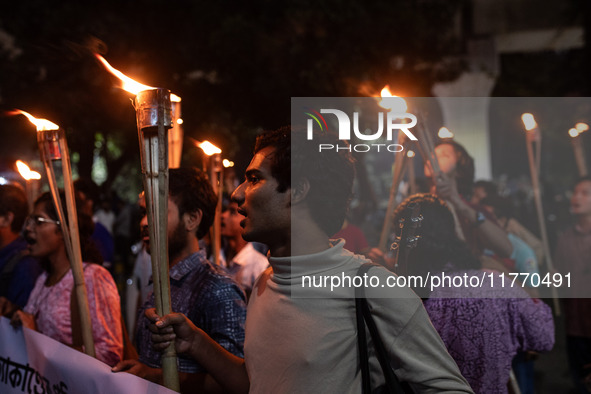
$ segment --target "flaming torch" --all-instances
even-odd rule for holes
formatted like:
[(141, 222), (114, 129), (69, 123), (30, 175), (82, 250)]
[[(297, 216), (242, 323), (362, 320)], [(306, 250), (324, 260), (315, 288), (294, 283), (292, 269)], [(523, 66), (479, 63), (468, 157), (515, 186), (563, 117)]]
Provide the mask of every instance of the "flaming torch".
[[(84, 279), (81, 253), (74, 191), (71, 172), (70, 157), (64, 131), (57, 125), (45, 119), (38, 119), (23, 111), (17, 109), (16, 113), (25, 115), (37, 128), (37, 138), (41, 159), (44, 165), (53, 200), (57, 213), (72, 271), (76, 298), (77, 298), (81, 323), (82, 339), (85, 353), (95, 358), (95, 352), (86, 286)], [(62, 206), (54, 168), (54, 163), (61, 160), (62, 177), (66, 202), (67, 220)]]
[(204, 159), (204, 168), (210, 179), (214, 192), (218, 197), (213, 225), (211, 229), (210, 236), (212, 244), (212, 254), (216, 265), (220, 265), (221, 235), (221, 218), (223, 187), (223, 162), (221, 156), (222, 150), (206, 140), (202, 142), (195, 141), (195, 144), (202, 149), (207, 158), (208, 159)]
[[(174, 94), (170, 94), (170, 98), (172, 110), (172, 125), (168, 133), (168, 146), (169, 168), (178, 168), (180, 165), (183, 141), (183, 131), (182, 127), (183, 121), (181, 117), (181, 98)], [(157, 89), (156, 88), (142, 84), (132, 79), (110, 65), (102, 56), (95, 54), (95, 56), (107, 70), (121, 81), (121, 88), (133, 94), (137, 95), (140, 91)]]
[[(168, 172), (169, 166), (168, 131), (172, 126), (172, 109), (171, 100), (178, 96), (171, 97), (170, 91), (160, 88), (154, 88), (138, 83), (112, 67), (101, 56), (95, 55), (106, 68), (122, 82), (121, 88), (135, 95), (135, 106), (143, 180), (148, 221), (151, 255), (153, 287), (156, 311), (161, 316), (171, 313), (171, 303), (168, 258), (168, 231), (167, 227), (168, 207)], [(175, 349), (173, 343), (162, 353), (163, 384), (174, 391), (180, 391), (180, 387)]]
[(25, 189), (29, 206), (29, 211), (32, 211), (34, 199), (36, 198), (38, 193), (39, 185), (37, 181), (41, 179), (41, 176), (38, 172), (30, 170), (29, 166), (25, 163), (17, 159), (16, 165), (19, 172), (25, 181)]
[[(523, 113), (522, 119), (526, 133), (526, 144), (531, 178), (538, 221), (542, 238), (545, 257), (548, 271), (553, 271), (553, 264), (551, 256), (546, 228), (540, 190), (539, 179), (541, 144), (541, 135), (536, 121), (531, 113)], [(551, 292), (554, 299), (554, 304), (557, 315), (560, 315), (560, 306), (557, 299), (556, 289), (554, 287)], [(534, 143), (536, 143), (536, 153), (534, 156)]]
[(577, 123), (577, 125), (569, 130), (569, 135), (570, 135), (578, 170), (581, 177), (587, 176), (588, 172), (587, 169), (585, 156), (582, 145), (581, 140), (580, 134), (589, 129), (588, 125), (584, 123)]
[[(406, 155), (400, 152), (394, 157), (394, 168), (387, 209), (379, 241), (378, 248), (383, 251), (388, 251), (387, 245), (392, 231), (392, 217), (399, 186), (403, 176), (406, 163), (405, 159)], [(406, 101), (402, 98), (394, 95), (389, 91), (389, 86), (385, 86), (381, 92), (382, 100), (378, 103), (381, 107), (395, 113), (405, 114), (407, 110)], [(399, 131), (397, 144), (403, 146), (406, 140), (406, 135)]]

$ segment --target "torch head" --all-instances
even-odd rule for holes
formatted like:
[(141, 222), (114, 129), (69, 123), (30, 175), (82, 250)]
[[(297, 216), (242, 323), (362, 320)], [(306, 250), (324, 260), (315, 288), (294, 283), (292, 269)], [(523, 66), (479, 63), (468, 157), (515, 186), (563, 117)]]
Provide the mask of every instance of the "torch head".
[(138, 93), (135, 100), (135, 104), (137, 120), (137, 124), (139, 129), (158, 127), (160, 114), (160, 109), (162, 109), (164, 114), (162, 121), (165, 128), (172, 128), (172, 117), (171, 94), (169, 90), (160, 88), (157, 89), (145, 90)]

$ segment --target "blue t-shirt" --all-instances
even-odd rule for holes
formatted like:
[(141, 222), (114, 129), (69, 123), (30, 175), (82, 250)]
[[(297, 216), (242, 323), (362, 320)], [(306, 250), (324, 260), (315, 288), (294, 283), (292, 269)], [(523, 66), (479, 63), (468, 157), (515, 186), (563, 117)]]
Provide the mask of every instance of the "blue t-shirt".
[(26, 250), (27, 246), (26, 240), (21, 235), (18, 238), (0, 250), (0, 276), (3, 276), (3, 271), (6, 265), (10, 262), (12, 258), (18, 254), (20, 255), (8, 282), (8, 286), (0, 288), (0, 296), (6, 297), (8, 300), (22, 308), (26, 305), (30, 294), (35, 284), (37, 277), (41, 274), (42, 270), (39, 259), (29, 256)]

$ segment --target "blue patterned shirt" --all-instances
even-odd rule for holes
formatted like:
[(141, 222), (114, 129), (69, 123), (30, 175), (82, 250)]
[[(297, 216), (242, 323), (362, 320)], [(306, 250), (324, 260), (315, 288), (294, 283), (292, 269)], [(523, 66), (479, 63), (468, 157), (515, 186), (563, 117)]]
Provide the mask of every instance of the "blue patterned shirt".
[[(237, 284), (219, 267), (213, 265), (206, 259), (205, 251), (201, 250), (176, 264), (170, 270), (171, 303), (173, 312), (179, 312), (185, 314), (195, 325), (203, 330), (214, 340), (231, 353), (239, 357), (243, 357), (244, 332), (244, 325), (246, 317), (246, 307), (244, 294)], [(145, 304), (140, 308), (136, 332), (137, 349), (140, 361), (153, 368), (161, 368), (161, 353), (152, 349), (151, 334), (147, 328), (149, 322), (144, 313), (146, 309), (154, 307), (154, 296), (152, 292)], [(205, 369), (192, 359), (179, 355), (178, 360), (179, 371), (188, 373), (205, 372)]]

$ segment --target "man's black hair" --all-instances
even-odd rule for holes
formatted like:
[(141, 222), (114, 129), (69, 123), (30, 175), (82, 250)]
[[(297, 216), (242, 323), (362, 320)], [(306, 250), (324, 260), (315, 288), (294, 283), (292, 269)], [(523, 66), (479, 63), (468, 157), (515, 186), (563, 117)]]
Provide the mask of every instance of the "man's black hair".
[(209, 180), (203, 172), (195, 168), (177, 168), (169, 170), (169, 189), (170, 197), (178, 207), (179, 213), (179, 217), (186, 213), (202, 212), (202, 218), (196, 233), (196, 238), (201, 239), (206, 235), (214, 221), (217, 199)]
[(11, 212), (13, 213), (13, 220), (11, 224), (11, 231), (15, 233), (19, 233), (23, 226), (25, 220), (28, 214), (28, 203), (26, 195), (22, 187), (10, 184), (3, 185), (0, 185), (0, 216), (4, 216)]
[(579, 177), (575, 182), (573, 189), (578, 185), (583, 182), (589, 181), (590, 183), (591, 181), (591, 176), (581, 176), (583, 177)]
[(325, 233), (330, 236), (340, 230), (346, 215), (351, 197), (355, 172), (354, 164), (351, 153), (347, 149), (319, 151), (319, 144), (328, 144), (344, 146), (347, 142), (339, 140), (336, 134), (331, 132), (316, 132), (313, 136), (313, 140), (307, 140), (306, 130), (298, 129), (293, 129), (288, 125), (275, 131), (262, 134), (257, 139), (254, 154), (267, 147), (272, 147), (276, 150), (269, 158), (271, 162), (271, 174), (278, 181), (278, 192), (285, 192), (296, 181), (305, 177), (311, 186), (306, 199), (312, 217)]

